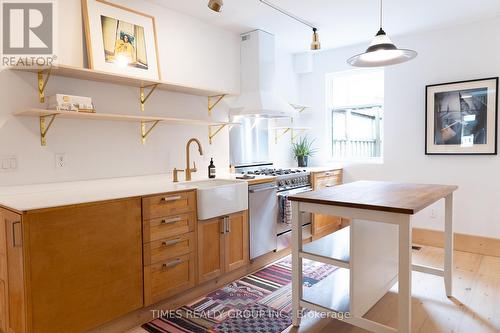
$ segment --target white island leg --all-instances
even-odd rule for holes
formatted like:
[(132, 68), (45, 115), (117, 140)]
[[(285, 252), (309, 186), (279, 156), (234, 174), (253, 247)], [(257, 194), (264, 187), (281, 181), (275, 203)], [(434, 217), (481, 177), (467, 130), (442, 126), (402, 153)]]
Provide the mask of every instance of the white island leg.
[(448, 297), (452, 297), (452, 284), (453, 262), (453, 194), (449, 194), (445, 199), (445, 247), (444, 270), (444, 277), (446, 293)]
[(398, 332), (403, 333), (411, 333), (411, 295), (412, 273), (412, 235), (411, 216), (404, 216), (399, 224), (399, 263), (398, 282), (399, 320), (399, 328)]
[(302, 270), (302, 259), (299, 254), (302, 249), (302, 227), (301, 216), (299, 208), (299, 202), (294, 201), (292, 204), (292, 322), (293, 326), (297, 327), (300, 325), (301, 317), (301, 311), (300, 302), (302, 298), (303, 283)]

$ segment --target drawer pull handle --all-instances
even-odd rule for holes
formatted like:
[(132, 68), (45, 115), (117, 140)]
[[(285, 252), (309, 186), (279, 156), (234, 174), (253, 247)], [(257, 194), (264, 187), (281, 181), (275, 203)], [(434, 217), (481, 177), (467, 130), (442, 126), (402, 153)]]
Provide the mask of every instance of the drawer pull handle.
[(183, 219), (180, 217), (174, 217), (176, 218), (167, 219), (163, 219), (161, 222), (161, 224), (171, 224), (176, 223), (181, 221)]
[(175, 239), (162, 242), (162, 245), (165, 247), (171, 246), (180, 243), (181, 239), (179, 238)]
[(177, 201), (182, 199), (182, 196), (174, 196), (170, 197), (166, 197), (162, 198), (162, 202), (170, 202)]
[(162, 265), (162, 268), (165, 269), (169, 268), (174, 267), (182, 263), (182, 260), (181, 259), (177, 259), (171, 262), (167, 263), (166, 263)]
[(330, 176), (333, 174), (331, 172), (327, 172), (326, 171), (325, 176)]
[(330, 187), (334, 187), (336, 185), (332, 184), (329, 184), (325, 185), (325, 187), (330, 188)]

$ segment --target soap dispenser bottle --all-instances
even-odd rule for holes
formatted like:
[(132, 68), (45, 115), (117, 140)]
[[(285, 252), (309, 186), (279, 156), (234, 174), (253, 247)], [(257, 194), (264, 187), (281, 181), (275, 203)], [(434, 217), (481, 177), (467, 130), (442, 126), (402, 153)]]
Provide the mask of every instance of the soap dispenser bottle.
[(209, 165), (208, 168), (208, 175), (210, 179), (216, 178), (216, 168), (213, 162), (213, 158), (212, 157)]

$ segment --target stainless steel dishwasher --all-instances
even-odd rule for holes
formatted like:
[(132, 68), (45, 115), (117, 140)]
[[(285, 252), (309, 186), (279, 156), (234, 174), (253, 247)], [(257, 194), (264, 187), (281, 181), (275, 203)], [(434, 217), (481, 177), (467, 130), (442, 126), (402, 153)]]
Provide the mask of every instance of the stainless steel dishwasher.
[(278, 214), (277, 187), (276, 182), (267, 183), (249, 186), (249, 217), (250, 239), (250, 259), (256, 258), (267, 253), (277, 250), (277, 223)]

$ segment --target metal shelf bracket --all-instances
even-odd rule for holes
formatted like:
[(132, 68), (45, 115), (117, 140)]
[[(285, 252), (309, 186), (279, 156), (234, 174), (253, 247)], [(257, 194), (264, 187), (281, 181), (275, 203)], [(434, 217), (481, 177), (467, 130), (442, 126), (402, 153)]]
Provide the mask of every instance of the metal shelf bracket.
[[(141, 111), (144, 112), (145, 110), (145, 104), (154, 91), (155, 91), (159, 84), (153, 84), (151, 85), (145, 86), (140, 88), (140, 97)], [(146, 88), (150, 88), (151, 90), (146, 95), (145, 90)]]
[(287, 134), (289, 132), (290, 132), (291, 142), (294, 143), (296, 138), (301, 134), (295, 132), (303, 132), (308, 130), (309, 129), (291, 128), (278, 128), (280, 129), (275, 129), (275, 144), (277, 144), (280, 138)]
[(282, 137), (287, 133), (292, 130), (291, 128), (288, 128), (284, 129), (276, 129), (275, 132), (275, 144), (277, 144), (279, 139)]
[[(213, 141), (213, 138), (223, 130), (228, 124), (224, 124), (220, 125), (209, 125), (209, 144), (211, 145)], [(215, 130), (215, 131), (212, 130), (216, 129)]]
[[(142, 144), (145, 144), (147, 138), (155, 127), (157, 126), (160, 121), (161, 120), (157, 120), (153, 121), (141, 121), (141, 140)], [(147, 126), (148, 124), (152, 124), (149, 128), (148, 130)]]
[[(47, 68), (49, 69), (38, 71), (38, 85), (39, 99), (40, 103), (45, 103), (45, 89), (51, 75), (51, 67)], [(44, 79), (44, 74), (46, 74), (46, 76)]]
[[(46, 140), (46, 136), (54, 121), (57, 115), (55, 114), (51, 115), (39, 116), (40, 124), (40, 132), (41, 142), (41, 146), (46, 146), (47, 144)], [(46, 121), (46, 118), (50, 118), (48, 125)]]
[(304, 112), (304, 111), (310, 107), (307, 106), (299, 105), (295, 104), (289, 104), (300, 113)]
[[(221, 95), (209, 96), (208, 99), (208, 113), (210, 117), (212, 115), (212, 111), (222, 100), (226, 95), (227, 94), (223, 94)], [(215, 99), (215, 102), (212, 102), (213, 99)]]

